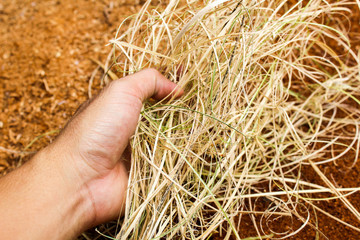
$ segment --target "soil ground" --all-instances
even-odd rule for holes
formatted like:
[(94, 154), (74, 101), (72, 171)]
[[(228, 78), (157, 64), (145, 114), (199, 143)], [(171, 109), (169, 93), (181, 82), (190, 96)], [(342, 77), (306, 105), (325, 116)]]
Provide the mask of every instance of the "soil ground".
[[(32, 154), (49, 144), (80, 104), (88, 98), (88, 86), (91, 75), (97, 65), (92, 59), (104, 62), (110, 47), (106, 47), (107, 41), (113, 37), (118, 26), (124, 18), (138, 11), (141, 6), (140, 1), (80, 0), (45, 1), (11, 0), (1, 0), (0, 5), (0, 150), (0, 176), (14, 169), (30, 158)], [(348, 168), (352, 156), (345, 156), (337, 166), (332, 163), (321, 168), (325, 173), (337, 186), (348, 187), (360, 187), (360, 162), (352, 168)], [(360, 239), (360, 233), (332, 220), (321, 213), (317, 213), (318, 227), (329, 239)], [(349, 213), (338, 200), (318, 201), (318, 206), (341, 219), (360, 228), (360, 222)], [(354, 14), (348, 18), (352, 21), (351, 36), (355, 50), (359, 45), (359, 12), (354, 8)], [(242, 238), (257, 235), (250, 220), (242, 224), (240, 234)], [(290, 239), (317, 239), (315, 231), (308, 227)], [(323, 184), (321, 180), (309, 167), (304, 177), (315, 183)], [(110, 235), (116, 232), (115, 224), (110, 223), (99, 227), (100, 231), (109, 230), (106, 234)], [(360, 193), (355, 193), (349, 197), (350, 202), (360, 210)], [(102, 238), (91, 229), (82, 239), (95, 239)], [(96, 90), (100, 88), (100, 76), (96, 76), (94, 85)], [(320, 235), (318, 239), (326, 239)]]

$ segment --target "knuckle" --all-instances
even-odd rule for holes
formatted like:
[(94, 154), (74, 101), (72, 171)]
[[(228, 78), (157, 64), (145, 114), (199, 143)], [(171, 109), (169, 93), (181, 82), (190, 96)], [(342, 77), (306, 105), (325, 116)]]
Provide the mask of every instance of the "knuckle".
[(114, 80), (108, 83), (107, 87), (108, 89), (112, 89), (116, 87), (119, 83), (119, 78), (118, 80)]
[(122, 98), (126, 100), (127, 99), (131, 99), (135, 101), (140, 100), (141, 103), (141, 97), (143, 93), (143, 86), (135, 81), (129, 82), (130, 81), (125, 81), (122, 79), (118, 79), (120, 80), (115, 80), (110, 83), (108, 87), (108, 95), (115, 96), (113, 97), (117, 99)]
[(154, 68), (148, 68), (143, 71), (145, 71), (150, 75), (154, 76), (158, 76), (162, 74), (156, 69)]
[(119, 80), (118, 78), (118, 80), (111, 81), (106, 87), (105, 91), (104, 91), (106, 95), (110, 95), (115, 94), (120, 91), (124, 88), (123, 83), (120, 78)]

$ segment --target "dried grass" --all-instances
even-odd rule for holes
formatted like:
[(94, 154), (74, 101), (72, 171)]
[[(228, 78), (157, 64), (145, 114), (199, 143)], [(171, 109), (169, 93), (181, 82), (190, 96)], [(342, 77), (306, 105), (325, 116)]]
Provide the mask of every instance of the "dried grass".
[[(232, 236), (240, 239), (239, 226), (247, 214), (253, 221), (258, 237), (286, 238), (297, 233), (307, 225), (317, 229), (316, 221), (310, 221), (315, 211), (322, 212), (360, 232), (352, 223), (346, 223), (316, 206), (313, 201), (339, 198), (354, 216), (360, 221), (360, 212), (345, 198), (360, 188), (338, 188), (323, 174), (318, 166), (325, 163), (340, 161), (344, 155), (352, 152), (354, 156), (353, 165), (359, 157), (360, 95), (359, 57), (351, 49), (343, 26), (339, 25), (335, 28), (325, 25), (329, 19), (335, 22), (349, 11), (346, 7), (348, 2), (329, 3), (321, 0), (298, 1), (291, 5), (289, 0), (277, 1), (246, 0), (240, 1), (219, 0), (207, 1), (187, 1), (171, 0), (165, 9), (155, 8), (147, 1), (139, 14), (126, 19), (131, 22), (130, 27), (125, 33), (111, 41), (114, 47), (105, 68), (120, 77), (148, 67), (157, 67), (171, 80), (181, 85), (187, 91), (181, 99), (155, 103), (151, 100), (145, 104), (136, 133), (131, 142), (132, 150), (132, 163), (125, 216), (116, 239), (181, 239), (207, 239), (215, 233), (228, 240)], [(270, 222), (280, 217), (302, 222), (300, 227), (280, 232), (272, 228)], [(309, 182), (302, 178), (302, 170), (305, 164), (311, 166), (324, 182), (323, 186)], [(331, 41), (336, 42), (347, 53), (340, 56), (327, 44)], [(268, 204), (264, 210), (257, 205), (264, 198)], [(316, 194), (330, 192), (329, 198), (322, 198)], [(254, 215), (261, 216), (260, 223), (256, 222)]]

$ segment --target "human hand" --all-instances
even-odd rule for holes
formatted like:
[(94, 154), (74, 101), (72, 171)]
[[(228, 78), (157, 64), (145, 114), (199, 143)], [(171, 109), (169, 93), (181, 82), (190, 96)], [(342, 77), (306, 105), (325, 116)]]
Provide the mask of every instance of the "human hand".
[(125, 196), (128, 180), (128, 170), (130, 163), (130, 151), (128, 148), (124, 155), (124, 152), (128, 146), (129, 140), (134, 133), (137, 125), (143, 101), (151, 97), (157, 100), (160, 100), (172, 94), (179, 97), (183, 92), (180, 90), (175, 90), (177, 85), (169, 81), (156, 70), (152, 69), (147, 69), (119, 80), (114, 81), (100, 93), (100, 95), (86, 103), (80, 108), (51, 148), (53, 148), (63, 155), (69, 156), (68, 164), (73, 167), (81, 182), (85, 183), (89, 194), (88, 198), (92, 200), (94, 208), (93, 213), (94, 224), (98, 224), (115, 218), (124, 211)]
[[(114, 81), (108, 86), (95, 98), (85, 103), (76, 113), (56, 140), (50, 145), (37, 154), (31, 162), (22, 169), (23, 173), (16, 177), (16, 173), (8, 177), (8, 182), (14, 182), (29, 171), (34, 172), (34, 176), (28, 177), (29, 185), (21, 194), (20, 190), (12, 195), (14, 199), (22, 195), (42, 195), (41, 199), (34, 197), (30, 202), (36, 202), (40, 205), (30, 215), (46, 213), (47, 218), (48, 224), (63, 224), (55, 238), (50, 226), (47, 230), (53, 239), (73, 238), (88, 228), (115, 218), (124, 212), (126, 192), (128, 181), (129, 151), (125, 151), (130, 139), (136, 128), (143, 101), (150, 97), (159, 100), (171, 95), (177, 97), (182, 95), (182, 90), (177, 88), (176, 84), (169, 81), (157, 71), (152, 69), (148, 69), (118, 80)], [(8, 201), (0, 202), (0, 210), (11, 207), (11, 197)], [(50, 214), (45, 206), (50, 200), (57, 210)], [(0, 185), (0, 191), (7, 188), (4, 180)], [(40, 240), (46, 238), (44, 232), (38, 236)], [(25, 191), (34, 188), (39, 191)], [(62, 218), (55, 221), (57, 215)], [(26, 166), (32, 170), (26, 170)]]

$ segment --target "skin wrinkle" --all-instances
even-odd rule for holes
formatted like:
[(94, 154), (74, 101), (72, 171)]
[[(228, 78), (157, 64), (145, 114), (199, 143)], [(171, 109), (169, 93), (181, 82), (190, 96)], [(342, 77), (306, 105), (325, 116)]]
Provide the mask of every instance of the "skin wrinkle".
[(156, 94), (156, 89), (160, 89), (158, 87), (158, 81), (157, 74), (154, 74), (154, 78), (153, 83), (154, 84), (153, 87), (153, 94), (152, 92), (151, 97), (156, 96), (157, 92)]
[(97, 213), (95, 199), (93, 195), (92, 191), (90, 191), (90, 188), (88, 183), (86, 182), (85, 184), (85, 188), (88, 195), (90, 199), (92, 207), (92, 210), (91, 225), (95, 224), (97, 219)]

